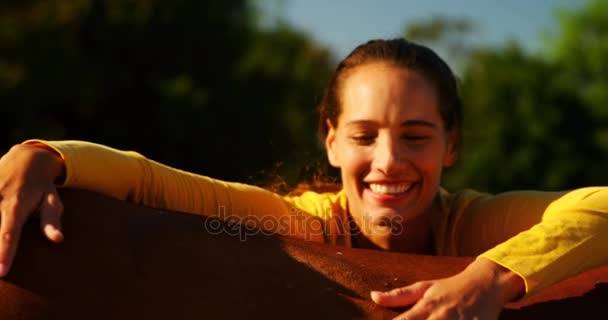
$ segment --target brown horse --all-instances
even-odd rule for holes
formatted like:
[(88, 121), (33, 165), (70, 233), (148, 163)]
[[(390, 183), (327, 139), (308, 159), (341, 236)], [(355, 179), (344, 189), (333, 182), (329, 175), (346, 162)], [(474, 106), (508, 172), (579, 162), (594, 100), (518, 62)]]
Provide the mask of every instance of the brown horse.
[[(248, 235), (247, 241), (242, 241), (243, 232), (236, 235), (210, 232), (203, 226), (213, 220), (191, 215), (169, 213), (122, 202), (84, 191), (64, 190), (62, 194), (65, 206), (64, 223), (65, 241), (57, 246), (43, 239), (35, 221), (29, 222), (23, 233), (19, 252), (11, 272), (0, 284), (0, 319), (197, 319), (274, 318), (389, 319), (403, 311), (375, 306), (369, 298), (369, 290), (384, 290), (409, 284), (415, 281), (452, 275), (463, 269), (473, 258), (434, 257), (338, 247), (266, 235)], [(593, 318), (604, 313), (602, 304), (608, 302), (608, 267), (602, 267), (585, 273), (549, 288), (522, 302), (508, 306), (501, 315), (501, 319), (552, 319)]]

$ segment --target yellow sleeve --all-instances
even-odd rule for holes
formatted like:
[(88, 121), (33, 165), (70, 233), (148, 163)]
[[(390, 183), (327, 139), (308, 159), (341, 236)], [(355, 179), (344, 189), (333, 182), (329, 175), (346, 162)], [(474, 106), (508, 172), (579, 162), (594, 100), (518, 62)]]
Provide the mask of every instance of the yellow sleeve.
[[(608, 264), (608, 250), (605, 245), (608, 241), (608, 187), (592, 187), (579, 189), (566, 193), (517, 192), (491, 197), (483, 197), (470, 204), (471, 214), (463, 214), (460, 232), (469, 232), (461, 237), (463, 248), (468, 250), (479, 249), (484, 250), (490, 245), (497, 243), (479, 256), (494, 261), (521, 276), (525, 280), (526, 296), (553, 284), (599, 265)], [(471, 230), (475, 225), (484, 236), (476, 238), (476, 233)], [(481, 240), (478, 248), (472, 243), (476, 240)]]
[(446, 251), (452, 255), (467, 256), (476, 256), (515, 236), (522, 231), (527, 230), (541, 221), (543, 213), (552, 202), (565, 193), (561, 192), (515, 191), (492, 195), (471, 190), (465, 190), (451, 195), (452, 201), (450, 206), (452, 223), (447, 232), (449, 236), (445, 245), (449, 247)]
[(103, 145), (82, 141), (48, 141), (31, 139), (23, 143), (41, 143), (50, 147), (60, 154), (65, 164), (65, 180), (62, 186), (90, 190), (118, 199), (156, 208), (208, 216), (216, 216), (223, 220), (229, 220), (271, 232), (321, 242), (325, 241), (323, 230), (328, 211), (328, 207), (333, 195), (308, 192), (299, 197), (284, 197), (255, 186), (239, 183), (223, 181), (173, 168), (151, 160), (136, 152), (118, 150)]

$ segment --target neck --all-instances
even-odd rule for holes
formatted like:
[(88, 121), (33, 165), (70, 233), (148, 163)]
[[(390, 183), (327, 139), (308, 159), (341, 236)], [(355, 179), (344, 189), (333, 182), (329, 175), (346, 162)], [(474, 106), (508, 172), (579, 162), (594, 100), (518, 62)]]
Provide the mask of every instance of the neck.
[(376, 249), (387, 251), (404, 252), (420, 254), (430, 254), (434, 253), (433, 242), (432, 227), (428, 212), (392, 228), (385, 226), (373, 226), (364, 229), (357, 227), (363, 225), (358, 222), (356, 217), (353, 217), (356, 228), (353, 232), (352, 240), (355, 247)]

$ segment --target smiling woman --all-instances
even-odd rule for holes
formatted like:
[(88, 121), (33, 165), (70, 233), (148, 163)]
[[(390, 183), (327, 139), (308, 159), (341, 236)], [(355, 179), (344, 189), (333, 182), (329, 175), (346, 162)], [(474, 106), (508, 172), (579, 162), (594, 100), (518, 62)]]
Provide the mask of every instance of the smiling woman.
[(30, 140), (13, 148), (0, 161), (2, 224), (1, 228), (0, 261), (7, 271), (15, 251), (20, 229), (29, 214), (38, 208), (41, 214), (41, 226), (50, 240), (61, 241), (60, 222), (61, 205), (55, 185), (85, 189), (151, 207), (218, 217), (256, 230), (344, 246), (437, 255), (472, 256), (478, 257), (465, 270), (451, 277), (423, 281), (387, 292), (371, 292), (372, 300), (383, 306), (412, 306), (400, 318), (415, 319), (437, 318), (496, 319), (505, 304), (596, 266), (608, 263), (608, 252), (603, 247), (608, 239), (608, 188), (596, 187), (560, 192), (541, 192), (523, 191), (492, 195), (466, 190), (450, 193), (440, 187), (442, 171), (456, 162), (460, 143), (461, 108), (455, 79), (449, 67), (431, 49), (400, 39), (370, 41), (358, 47), (339, 64), (326, 90), (320, 111), (320, 130), (330, 164), (340, 169), (343, 187), (339, 192), (305, 192), (300, 195), (281, 196), (255, 186), (223, 181), (178, 170), (150, 160), (135, 152), (122, 151), (89, 142)]
[[(445, 128), (437, 107), (437, 98), (432, 86), (420, 75), (407, 69), (384, 62), (367, 64), (358, 68), (345, 82), (342, 97), (342, 110), (336, 126), (328, 122), (327, 146), (329, 161), (334, 167), (340, 167), (346, 195), (349, 200), (349, 212), (358, 226), (371, 226), (364, 232), (373, 243), (382, 249), (426, 253), (431, 253), (429, 228), (417, 228), (420, 232), (408, 232), (389, 238), (375, 236), (386, 232), (376, 229), (388, 227), (380, 222), (401, 219), (410, 226), (415, 225), (423, 226), (425, 214), (429, 209), (437, 193), (442, 168), (453, 163), (456, 156), (455, 141), (457, 137)], [(363, 223), (366, 218), (372, 223)]]

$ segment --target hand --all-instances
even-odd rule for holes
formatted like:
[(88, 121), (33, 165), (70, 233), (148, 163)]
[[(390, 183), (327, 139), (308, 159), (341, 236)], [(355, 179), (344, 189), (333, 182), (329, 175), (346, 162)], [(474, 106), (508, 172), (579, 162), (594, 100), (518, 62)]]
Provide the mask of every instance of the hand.
[(402, 320), (437, 319), (460, 319), (493, 320), (497, 319), (505, 303), (518, 297), (524, 293), (525, 289), (523, 279), (512, 272), (487, 259), (478, 258), (462, 272), (451, 277), (435, 280), (418, 282), (411, 285), (386, 292), (371, 291), (371, 296), (373, 301), (380, 305), (390, 307), (400, 307), (414, 305), (410, 309), (396, 318)]
[(40, 214), (40, 225), (43, 232), (50, 241), (59, 242), (63, 240), (60, 218), (63, 212), (63, 207), (54, 184), (55, 179), (61, 175), (64, 169), (63, 159), (53, 151), (31, 145), (14, 145), (0, 160), (0, 277), (5, 276), (11, 267), (23, 225), (31, 214), (38, 210)]

